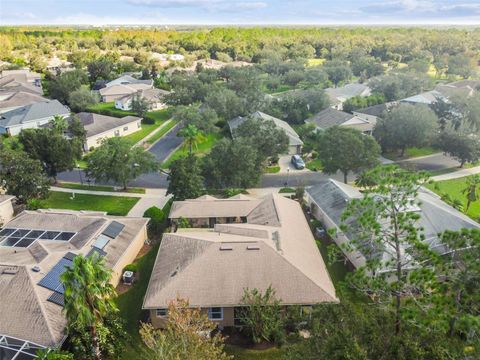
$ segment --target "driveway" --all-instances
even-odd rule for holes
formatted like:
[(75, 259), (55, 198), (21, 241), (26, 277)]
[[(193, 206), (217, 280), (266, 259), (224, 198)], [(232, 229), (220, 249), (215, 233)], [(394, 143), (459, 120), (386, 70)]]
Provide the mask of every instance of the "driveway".
[(285, 174), (289, 173), (292, 174), (296, 174), (311, 171), (306, 168), (305, 168), (301, 170), (296, 169), (291, 162), (291, 155), (284, 155), (279, 158), (278, 164), (280, 167), (280, 171), (276, 174)]
[(183, 138), (177, 136), (181, 126), (177, 124), (148, 150), (150, 152), (155, 155), (156, 159), (160, 162), (165, 161), (172, 152), (183, 142)]
[(399, 166), (410, 169), (415, 170), (436, 171), (450, 168), (459, 167), (460, 163), (456, 160), (451, 157), (447, 156), (442, 153), (438, 153), (432, 155), (409, 159), (397, 162)]

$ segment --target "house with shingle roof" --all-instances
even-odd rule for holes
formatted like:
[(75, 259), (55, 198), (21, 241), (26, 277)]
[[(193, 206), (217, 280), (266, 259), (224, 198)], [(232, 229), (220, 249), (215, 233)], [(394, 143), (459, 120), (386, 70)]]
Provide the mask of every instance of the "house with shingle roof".
[(29, 105), (40, 102), (45, 102), (49, 100), (39, 94), (33, 92), (21, 90), (20, 88), (13, 89), (5, 88), (0, 88), (0, 113), (5, 112), (21, 107)]
[[(19, 339), (37, 344), (44, 347), (57, 347), (64, 341), (66, 321), (63, 311), (63, 286), (59, 280), (60, 274), (71, 265), (75, 256), (92, 256), (96, 254), (104, 258), (105, 264), (112, 272), (112, 284), (116, 287), (121, 277), (123, 268), (134, 260), (147, 238), (146, 226), (149, 219), (140, 218), (113, 217), (100, 212), (85, 212), (54, 210), (41, 210), (37, 211), (25, 211), (0, 227), (0, 336)], [(34, 359), (23, 356), (17, 358)]]
[[(276, 127), (283, 130), (286, 134), (289, 139), (289, 149), (288, 154), (301, 154), (303, 143), (299, 136), (296, 132), (287, 122), (264, 113), (259, 111), (255, 111), (250, 117), (257, 119), (261, 121), (272, 121)], [(235, 118), (228, 121), (229, 129), (233, 137), (235, 131), (238, 127), (248, 119), (248, 117), (239, 117), (241, 116)]]
[(373, 124), (374, 127), (378, 120), (381, 118), (394, 107), (398, 106), (398, 102), (389, 102), (387, 103), (375, 105), (360, 109), (354, 110), (352, 113), (357, 116), (366, 120)]
[(49, 123), (56, 116), (68, 117), (71, 111), (57, 100), (47, 100), (49, 101), (35, 103), (17, 108), (6, 112), (0, 113), (0, 134), (18, 135), (23, 129), (34, 128), (38, 128)]
[(140, 130), (141, 130), (141, 124), (142, 118), (134, 116), (127, 116), (119, 118), (92, 113), (83, 112), (76, 114), (84, 126), (86, 133), (86, 139), (84, 145), (84, 150), (88, 151), (101, 145), (101, 144), (104, 139), (129, 135)]
[(179, 229), (175, 232), (164, 234), (143, 303), (143, 308), (150, 311), (152, 324), (156, 327), (163, 327), (168, 316), (167, 308), (170, 302), (178, 297), (189, 299), (190, 306), (199, 308), (221, 327), (236, 326), (238, 308), (242, 306), (242, 297), (246, 288), (264, 291), (270, 286), (275, 289), (277, 296), (285, 306), (292, 305), (308, 306), (325, 302), (338, 302), (334, 286), (299, 203), (277, 194), (272, 194), (260, 199), (255, 199), (242, 195), (226, 199), (218, 199), (210, 196), (173, 203), (169, 217), (174, 225), (181, 219), (187, 219), (193, 227), (188, 229)]
[[(391, 249), (374, 249), (371, 243), (357, 243), (352, 247), (352, 239), (356, 239), (355, 225), (355, 218), (349, 218), (344, 222), (350, 227), (346, 232), (342, 230), (342, 216), (348, 205), (354, 199), (361, 199), (363, 195), (357, 188), (331, 179), (326, 179), (306, 190), (306, 200), (313, 216), (327, 229), (335, 230), (332, 236), (333, 241), (341, 248), (345, 256), (355, 268), (361, 267), (366, 264), (367, 259), (378, 258), (385, 264), (390, 258)], [(457, 231), (464, 228), (480, 228), (479, 224), (441, 200), (439, 196), (424, 188), (420, 188), (418, 195), (420, 205), (403, 210), (417, 212), (419, 216), (417, 227), (422, 229), (421, 233), (425, 236), (424, 242), (432, 250), (441, 255), (450, 251), (440, 240), (439, 234), (447, 230)], [(389, 267), (382, 271), (393, 271)], [(346, 247), (345, 243), (351, 245)]]
[(99, 92), (101, 96), (102, 102), (111, 102), (128, 95), (131, 95), (143, 90), (152, 89), (154, 84), (146, 83), (129, 83), (127, 84), (116, 84), (99, 89)]
[(139, 96), (148, 102), (150, 111), (160, 110), (166, 107), (165, 96), (171, 93), (170, 92), (162, 89), (153, 88), (149, 89), (141, 90), (135, 93), (126, 95), (122, 97), (115, 100), (115, 108), (122, 110), (127, 111), (131, 110), (132, 106), (132, 101), (135, 96)]
[(359, 83), (350, 83), (341, 87), (329, 88), (325, 89), (325, 92), (329, 98), (331, 107), (337, 110), (343, 110), (343, 103), (349, 99), (356, 96), (367, 96), (371, 95), (371, 89), (367, 85)]
[(375, 123), (368, 120), (359, 116), (331, 108), (327, 108), (309, 118), (305, 120), (305, 123), (311, 123), (315, 125), (317, 129), (321, 130), (325, 130), (333, 126), (339, 126), (357, 129), (358, 130), (366, 134), (371, 134), (373, 130)]

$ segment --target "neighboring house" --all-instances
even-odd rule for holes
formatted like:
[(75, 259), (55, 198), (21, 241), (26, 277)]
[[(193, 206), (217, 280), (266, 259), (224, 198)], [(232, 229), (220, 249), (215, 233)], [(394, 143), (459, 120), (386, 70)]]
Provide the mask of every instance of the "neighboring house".
[(330, 88), (324, 89), (330, 101), (331, 107), (337, 110), (342, 110), (344, 102), (349, 99), (356, 96), (367, 96), (371, 95), (371, 89), (367, 86), (363, 84), (357, 83), (350, 83), (340, 87), (334, 88)]
[(156, 110), (160, 110), (166, 107), (167, 105), (165, 102), (164, 97), (171, 92), (161, 89), (152, 88), (152, 89), (141, 90), (137, 93), (131, 94), (126, 95), (116, 100), (115, 101), (115, 108), (127, 111), (131, 110), (132, 101), (135, 96), (139, 96), (145, 99), (150, 105), (148, 109), (152, 111)]
[(64, 72), (73, 70), (72, 63), (66, 60), (61, 59), (56, 56), (53, 56), (55, 57), (49, 59), (47, 64), (46, 66), (46, 70), (47, 70), (58, 75)]
[(447, 100), (449, 99), (440, 92), (436, 90), (431, 90), (433, 91), (429, 91), (425, 92), (400, 100), (401, 103), (418, 104), (432, 105), (438, 101), (440, 99), (441, 99), (445, 101), (449, 101)]
[(439, 92), (443, 95), (448, 98), (453, 97), (468, 97), (472, 96), (479, 90), (480, 86), (480, 80), (461, 80), (450, 83), (446, 84), (440, 84), (435, 87), (435, 90)]
[[(301, 154), (303, 143), (299, 136), (295, 131), (288, 123), (284, 121), (259, 111), (257, 111), (251, 115), (251, 117), (262, 121), (271, 121), (275, 124), (277, 128), (281, 129), (285, 132), (289, 139), (289, 147), (288, 154)], [(237, 117), (227, 122), (228, 123), (232, 136), (234, 136), (235, 131), (238, 127), (248, 119), (248, 117)]]
[(362, 117), (332, 108), (328, 108), (321, 111), (308, 119), (305, 120), (305, 123), (311, 123), (315, 125), (319, 130), (325, 130), (333, 126), (341, 126), (356, 129), (366, 134), (372, 134), (375, 123), (368, 120)]
[(41, 79), (39, 74), (30, 72), (29, 70), (6, 70), (1, 72), (0, 81), (0, 91), (16, 92), (21, 91), (33, 93), (39, 95), (43, 95), (43, 90), (41, 86)]
[(185, 56), (180, 54), (173, 54), (169, 55), (169, 60), (174, 61), (183, 61), (185, 58)]
[[(10, 338), (15, 338), (34, 343), (41, 347), (59, 347), (66, 338), (65, 328), (66, 320), (63, 310), (64, 300), (63, 293), (64, 289), (59, 279), (66, 267), (70, 267), (75, 256), (80, 255), (90, 257), (95, 253), (104, 258), (106, 267), (112, 270), (112, 286), (118, 284), (125, 266), (133, 261), (147, 239), (146, 225), (149, 219), (128, 217), (112, 217), (100, 212), (82, 212), (63, 210), (41, 210), (37, 211), (25, 211), (4, 225), (0, 231), (0, 338), (4, 335)], [(16, 357), (6, 357), (10, 359), (33, 359), (33, 355), (27, 356), (23, 353)], [(1, 347), (9, 344), (0, 341), (0, 359), (3, 353)]]
[[(353, 199), (359, 199), (363, 197), (358, 189), (331, 179), (326, 179), (306, 190), (307, 203), (311, 210), (313, 216), (320, 221), (325, 228), (336, 230), (332, 236), (336, 244), (343, 250), (346, 257), (355, 268), (366, 265), (367, 256), (382, 258), (385, 262), (389, 257), (388, 253), (381, 250), (372, 253), (371, 244), (364, 244), (368, 249), (362, 249), (362, 245), (348, 252), (342, 244), (350, 243), (356, 232), (351, 229), (346, 232), (341, 230), (342, 214)], [(447, 230), (456, 231), (465, 228), (480, 228), (480, 225), (462, 213), (442, 201), (437, 195), (422, 187), (419, 192), (418, 199), (421, 203), (419, 207), (413, 207), (406, 210), (417, 212), (419, 216), (417, 225), (422, 228), (425, 238), (424, 243), (429, 245), (430, 249), (440, 254), (444, 254), (449, 251), (440, 241), (439, 234)], [(354, 224), (355, 219), (349, 219), (347, 224)], [(385, 269), (382, 271), (390, 271), (393, 269)]]
[(18, 135), (21, 130), (29, 128), (37, 128), (50, 122), (56, 116), (66, 117), (70, 115), (70, 111), (67, 107), (63, 105), (57, 100), (50, 100), (48, 101), (36, 103), (11, 110), (0, 114), (0, 134)]
[(152, 89), (153, 85), (142, 83), (135, 83), (133, 84), (117, 84), (110, 86), (105, 87), (100, 89), (99, 92), (100, 93), (102, 102), (111, 102), (126, 96), (131, 95), (143, 90)]
[(33, 72), (28, 69), (20, 69), (18, 70), (4, 70), (1, 72), (0, 81), (5, 78), (9, 78), (11, 77), (21, 82), (30, 84), (36, 86), (41, 87), (41, 75), (37, 73)]
[(366, 120), (375, 126), (378, 120), (384, 116), (384, 114), (391, 110), (391, 109), (399, 104), (396, 102), (390, 102), (388, 103), (380, 104), (360, 109), (353, 111), (354, 115)]
[(242, 306), (242, 298), (246, 288), (264, 291), (270, 286), (276, 291), (276, 295), (284, 305), (295, 305), (308, 306), (325, 302), (338, 302), (333, 284), (300, 205), (295, 201), (276, 194), (272, 194), (260, 199), (254, 199), (241, 194), (227, 199), (217, 199), (207, 195), (197, 199), (173, 202), (169, 217), (174, 225), (182, 218), (189, 220), (193, 228), (181, 229), (174, 233), (164, 234), (143, 303), (143, 308), (150, 311), (150, 318), (155, 327), (163, 327), (168, 316), (168, 304), (178, 297), (188, 299), (191, 307), (199, 308), (221, 328), (238, 325), (238, 308)]
[(0, 113), (1, 113), (21, 107), (29, 105), (40, 102), (46, 102), (50, 100), (38, 94), (31, 92), (27, 91), (23, 91), (16, 89), (10, 90), (7, 88), (2, 88), (0, 91)]
[(0, 194), (0, 227), (4, 224), (8, 222), (12, 219), (14, 213), (13, 204), (12, 204), (15, 197), (10, 195), (8, 195)]
[(153, 80), (149, 79), (145, 80), (141, 80), (134, 77), (128, 74), (125, 74), (113, 80), (106, 83), (105, 85), (107, 88), (110, 87), (117, 85), (124, 85), (141, 84), (146, 85), (151, 88), (152, 86), (153, 88)]
[(125, 136), (141, 130), (141, 124), (142, 118), (133, 116), (127, 116), (120, 118), (113, 117), (92, 113), (82, 112), (77, 114), (86, 131), (86, 140), (84, 144), (84, 150), (88, 151), (93, 148), (100, 146), (103, 139), (121, 136)]

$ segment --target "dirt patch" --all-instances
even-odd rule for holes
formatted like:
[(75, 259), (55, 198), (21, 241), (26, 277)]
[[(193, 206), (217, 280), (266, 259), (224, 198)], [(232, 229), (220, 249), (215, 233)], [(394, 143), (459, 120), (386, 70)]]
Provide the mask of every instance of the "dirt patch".
[(153, 245), (145, 244), (144, 244), (142, 248), (140, 250), (134, 261), (135, 262), (140, 258), (142, 257), (151, 250), (152, 246)]

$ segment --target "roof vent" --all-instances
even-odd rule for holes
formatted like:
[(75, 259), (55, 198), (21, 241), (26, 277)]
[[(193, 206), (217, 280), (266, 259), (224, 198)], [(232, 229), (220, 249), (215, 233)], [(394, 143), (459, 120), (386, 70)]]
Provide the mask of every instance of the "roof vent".
[(14, 275), (17, 274), (18, 270), (19, 269), (15, 267), (11, 267), (9, 268), (5, 268), (2, 272), (2, 274)]
[(247, 248), (247, 250), (260, 250), (260, 247), (257, 245), (248, 245)]
[(37, 266), (33, 266), (32, 269), (33, 272), (40, 272), (40, 268)]
[(232, 246), (222, 245), (220, 247), (220, 251), (229, 251), (233, 250), (233, 247)]

